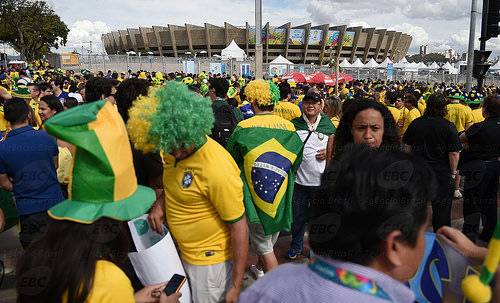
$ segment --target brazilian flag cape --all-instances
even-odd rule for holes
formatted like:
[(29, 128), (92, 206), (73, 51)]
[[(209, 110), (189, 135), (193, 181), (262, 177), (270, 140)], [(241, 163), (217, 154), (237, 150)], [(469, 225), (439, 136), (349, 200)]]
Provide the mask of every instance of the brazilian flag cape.
[(296, 132), (292, 123), (280, 117), (271, 114), (269, 115), (258, 115), (239, 123), (229, 140), (227, 148), (240, 168), (243, 183), (244, 201), (247, 217), (251, 223), (262, 225), (266, 236), (280, 231), (290, 231), (292, 219), (292, 203), (294, 184), (297, 170), (302, 159), (302, 142)]

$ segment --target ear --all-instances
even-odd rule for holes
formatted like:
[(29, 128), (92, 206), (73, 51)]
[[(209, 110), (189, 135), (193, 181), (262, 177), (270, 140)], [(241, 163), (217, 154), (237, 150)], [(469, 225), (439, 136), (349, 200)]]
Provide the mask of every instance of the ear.
[(404, 243), (398, 238), (403, 234), (398, 230), (394, 230), (387, 235), (382, 245), (382, 249), (381, 254), (385, 259), (385, 261), (393, 267), (398, 267), (404, 264), (404, 255), (406, 251)]

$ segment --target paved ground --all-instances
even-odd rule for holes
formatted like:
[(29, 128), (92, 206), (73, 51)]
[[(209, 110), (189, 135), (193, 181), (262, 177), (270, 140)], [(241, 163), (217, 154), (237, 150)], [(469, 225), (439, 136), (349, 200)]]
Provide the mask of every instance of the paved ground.
[[(16, 227), (11, 229), (0, 234), (0, 259), (4, 262), (5, 266), (8, 271), (0, 287), (0, 303), (14, 303), (16, 299), (16, 294), (14, 290), (15, 285), (14, 274), (13, 270), (17, 259), (23, 252), (18, 240)], [(290, 261), (286, 259), (286, 253), (292, 237), (288, 234), (282, 234), (276, 243), (275, 250), (278, 260), (280, 264), (288, 262)], [(462, 206), (462, 200), (454, 200), (452, 211), (452, 225), (457, 228), (461, 228), (463, 223)], [(247, 272), (244, 287), (251, 285), (254, 281), (253, 275), (249, 272)], [(251, 254), (248, 259), (247, 264), (249, 266), (257, 263), (257, 256)], [(302, 257), (294, 262), (307, 262), (306, 258)], [(305, 254), (307, 254), (309, 248), (306, 245)], [(500, 216), (500, 208), (499, 210), (499, 218)]]

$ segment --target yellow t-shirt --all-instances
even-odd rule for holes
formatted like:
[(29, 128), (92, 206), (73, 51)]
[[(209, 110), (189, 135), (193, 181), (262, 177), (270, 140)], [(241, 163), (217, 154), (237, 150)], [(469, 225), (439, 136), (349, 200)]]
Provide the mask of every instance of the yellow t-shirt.
[(0, 106), (0, 132), (4, 132), (8, 129), (9, 125), (9, 122), (5, 119), (4, 115), (4, 111), (3, 106), (4, 105)]
[(478, 108), (473, 110), (472, 109), (473, 124), (481, 122), (485, 120), (482, 113), (482, 108)]
[(71, 174), (72, 156), (71, 152), (70, 151), (67, 147), (58, 147), (59, 153), (58, 157), (58, 161), (57, 176), (59, 183), (64, 184), (69, 184)]
[(397, 123), (399, 119), (401, 114), (401, 110), (400, 110), (395, 107), (391, 105), (387, 105), (388, 110), (389, 110), (393, 117), (395, 122)]
[[(135, 302), (133, 289), (130, 281), (122, 270), (117, 266), (111, 262), (103, 260), (96, 261), (96, 264), (93, 285), (88, 297), (87, 298), (86, 303), (110, 303), (114, 302), (127, 303), (133, 303)], [(63, 302), (67, 302), (67, 298), (63, 298)]]
[(274, 114), (279, 116), (289, 121), (293, 120), (293, 119), (301, 116), (302, 114), (299, 107), (296, 105), (290, 102), (284, 101), (280, 101), (274, 108)]
[(244, 216), (245, 210), (243, 202), (243, 185), (240, 175), (240, 170), (230, 154), (220, 145), (212, 139), (207, 136), (207, 142), (194, 153), (187, 158), (176, 163), (171, 161), (164, 161), (164, 168), (163, 181), (165, 193), (166, 217), (170, 231), (179, 244), (181, 259), (193, 265), (211, 265), (227, 261), (232, 257), (230, 233), (226, 223), (235, 223)]
[(39, 107), (38, 102), (32, 99), (29, 103), (29, 104), (32, 109), (34, 113), (34, 115), (35, 121), (37, 125), (32, 128), (37, 129), (38, 129), (41, 127), (42, 123), (41, 116), (40, 118), (39, 111)]
[(418, 109), (421, 115), (423, 115), (426, 108), (426, 103), (424, 99), (422, 98), (421, 97), (418, 101)]
[(451, 122), (456, 126), (458, 132), (464, 132), (466, 124), (472, 124), (473, 120), (472, 110), (468, 106), (458, 103), (451, 103), (447, 105), (447, 114), (444, 118)]
[(418, 109), (416, 108), (414, 108), (408, 112), (405, 117), (401, 131), (401, 135), (403, 135), (404, 134), (411, 123), (412, 121), (420, 117), (421, 115)]

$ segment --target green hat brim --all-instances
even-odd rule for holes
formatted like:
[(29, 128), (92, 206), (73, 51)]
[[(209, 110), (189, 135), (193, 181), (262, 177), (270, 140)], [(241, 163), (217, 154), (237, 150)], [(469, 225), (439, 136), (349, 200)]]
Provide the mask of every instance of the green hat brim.
[(448, 96), (447, 98), (458, 100), (464, 100), (464, 97), (462, 96)]
[(49, 209), (48, 213), (53, 219), (60, 220), (67, 220), (85, 224), (90, 224), (103, 217), (114, 219), (120, 221), (128, 221), (138, 217), (146, 213), (150, 208), (156, 199), (156, 194), (153, 189), (143, 186), (138, 185), (136, 191), (130, 196), (124, 199), (107, 203), (96, 203), (72, 200), (68, 199), (63, 201)]

